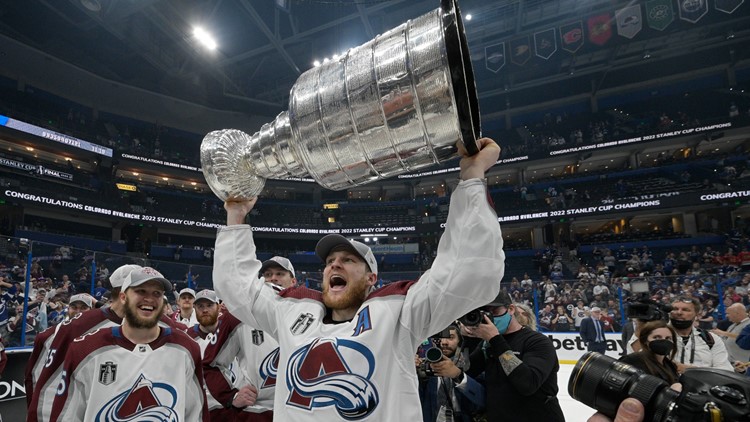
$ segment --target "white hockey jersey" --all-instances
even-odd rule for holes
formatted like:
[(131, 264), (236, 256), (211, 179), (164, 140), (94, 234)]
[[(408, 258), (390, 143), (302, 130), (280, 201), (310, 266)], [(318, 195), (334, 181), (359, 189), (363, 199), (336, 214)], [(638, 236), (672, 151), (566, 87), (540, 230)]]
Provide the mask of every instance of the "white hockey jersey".
[(98, 420), (107, 421), (131, 420), (136, 421), (154, 420), (175, 422), (190, 421), (209, 421), (204, 388), (199, 346), (183, 332), (169, 328), (161, 328), (159, 338), (148, 344), (134, 344), (122, 335), (121, 326), (104, 329), (76, 338), (66, 354), (56, 396), (53, 403), (51, 421), (78, 422)]
[(414, 359), (416, 348), (425, 338), (442, 330), (460, 316), (491, 301), (498, 294), (504, 270), (503, 240), (496, 214), (488, 202), (486, 189), (479, 179), (460, 182), (451, 199), (450, 212), (433, 266), (416, 282), (393, 283), (371, 293), (359, 309), (352, 321), (333, 324), (319, 292), (301, 287), (287, 289), (280, 294), (263, 288), (263, 280), (257, 277), (261, 264), (257, 257), (251, 229), (249, 225), (234, 225), (220, 229), (217, 237), (213, 278), (218, 295), (224, 299), (229, 310), (248, 325), (259, 328), (278, 340), (280, 346), (278, 376), (274, 407), (274, 418), (283, 421), (422, 421)]

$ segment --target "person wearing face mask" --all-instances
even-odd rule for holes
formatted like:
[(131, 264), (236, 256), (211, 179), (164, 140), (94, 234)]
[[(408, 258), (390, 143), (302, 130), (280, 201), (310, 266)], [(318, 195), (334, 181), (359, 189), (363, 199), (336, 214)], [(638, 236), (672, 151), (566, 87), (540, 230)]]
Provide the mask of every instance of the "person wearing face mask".
[(701, 306), (697, 299), (686, 296), (675, 298), (672, 304), (672, 310), (670, 314), (670, 324), (675, 330), (679, 337), (676, 338), (676, 352), (674, 360), (677, 365), (679, 374), (692, 367), (699, 367), (721, 369), (733, 371), (726, 348), (720, 337), (707, 331), (694, 327), (695, 318), (700, 312)]
[(677, 335), (674, 329), (662, 320), (657, 320), (642, 324), (637, 338), (642, 346), (642, 351), (623, 356), (620, 361), (631, 365), (643, 371), (648, 374), (661, 378), (671, 385), (677, 382), (679, 377), (676, 364), (672, 360), (676, 352), (675, 344), (674, 342)]
[(461, 326), (462, 335), (481, 338), (483, 342), (470, 354), (467, 375), (476, 378), (483, 372), (486, 396), (486, 419), (491, 421), (510, 420), (521, 422), (528, 421), (556, 422), (565, 420), (557, 396), (558, 392), (557, 375), (559, 368), (558, 358), (552, 342), (546, 335), (529, 329), (520, 324), (515, 317), (516, 307), (507, 293), (501, 291), (495, 299), (484, 308), (493, 316), (485, 316), (484, 321), (476, 326)]

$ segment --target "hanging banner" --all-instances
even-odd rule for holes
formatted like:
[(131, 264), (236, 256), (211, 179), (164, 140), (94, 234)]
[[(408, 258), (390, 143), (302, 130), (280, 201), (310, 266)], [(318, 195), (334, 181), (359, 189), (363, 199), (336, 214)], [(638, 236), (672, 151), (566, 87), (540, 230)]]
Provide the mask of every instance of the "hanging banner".
[(571, 53), (575, 53), (582, 47), (584, 42), (583, 35), (583, 28), (582, 21), (578, 21), (560, 26), (560, 31), (561, 47), (562, 49)]
[(531, 54), (530, 37), (527, 35), (520, 38), (515, 39), (510, 41), (511, 62), (517, 65), (522, 66), (531, 58)]
[(648, 26), (656, 30), (662, 31), (668, 27), (674, 20), (674, 12), (672, 4), (672, 0), (650, 0), (645, 3)]
[(722, 12), (726, 13), (731, 14), (744, 3), (744, 0), (714, 0), (715, 9)]
[(485, 58), (486, 68), (492, 72), (496, 73), (504, 67), (506, 63), (505, 48), (505, 42), (500, 42), (502, 43), (495, 44), (485, 47)]
[(557, 51), (556, 36), (555, 28), (551, 28), (546, 30), (538, 32), (534, 34), (535, 54), (539, 57), (547, 60)]
[(680, 19), (692, 23), (696, 23), (708, 13), (708, 4), (707, 0), (678, 0)]
[(617, 10), (616, 13), (617, 31), (619, 35), (629, 39), (631, 39), (641, 31), (642, 27), (642, 12), (639, 4), (637, 4)]
[(590, 42), (597, 45), (602, 46), (612, 37), (612, 26), (611, 28), (612, 18), (610, 12), (598, 15), (587, 18), (587, 25)]

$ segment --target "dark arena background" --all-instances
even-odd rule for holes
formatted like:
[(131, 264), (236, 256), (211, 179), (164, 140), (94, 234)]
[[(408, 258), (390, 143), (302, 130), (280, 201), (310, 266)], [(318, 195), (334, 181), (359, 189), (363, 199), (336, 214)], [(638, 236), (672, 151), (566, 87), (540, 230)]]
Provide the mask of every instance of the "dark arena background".
[[(539, 316), (539, 329), (550, 333), (562, 363), (574, 363), (585, 351), (575, 330), (552, 323), (557, 312), (571, 312), (579, 299), (588, 307), (600, 306), (609, 322), (610, 355), (619, 356), (625, 307), (633, 280), (648, 280), (651, 299), (667, 302), (677, 294), (691, 294), (705, 304), (701, 322), (710, 327), (725, 319), (725, 307), (735, 302), (750, 304), (742, 279), (750, 264), (750, 4), (743, 0), (461, 0), (461, 5), (480, 104), (482, 133), (502, 146), (501, 161), (488, 172), (487, 183), (503, 232), (507, 262), (502, 284), (517, 302), (527, 302)], [(330, 60), (396, 26), (439, 7), (438, 0), (138, 0), (26, 0), (0, 3), (0, 273), (3, 277), (0, 322), (11, 366), (22, 360), (36, 334), (62, 314), (71, 293), (89, 292), (106, 301), (108, 274), (125, 262), (155, 267), (179, 287), (211, 288), (214, 232), (226, 221), (222, 203), (209, 189), (200, 169), (199, 145), (206, 132), (232, 127), (252, 134), (288, 107), (290, 89), (301, 73)], [(269, 180), (250, 218), (261, 260), (279, 254), (292, 260), (301, 283), (319, 289), (322, 266), (312, 250), (322, 234), (337, 233), (370, 244), (378, 260), (380, 284), (416, 278), (431, 265), (458, 177), (457, 159), (435, 167), (341, 191), (324, 190), (311, 179)], [(0, 416), (13, 421), (24, 396), (22, 373), (7, 370), (0, 383)], [(563, 399), (563, 407), (591, 414), (581, 403)], [(212, 34), (215, 45), (201, 43), (203, 33)], [(563, 365), (560, 384), (564, 387), (570, 369)], [(47, 306), (47, 320), (39, 319), (40, 305)]]

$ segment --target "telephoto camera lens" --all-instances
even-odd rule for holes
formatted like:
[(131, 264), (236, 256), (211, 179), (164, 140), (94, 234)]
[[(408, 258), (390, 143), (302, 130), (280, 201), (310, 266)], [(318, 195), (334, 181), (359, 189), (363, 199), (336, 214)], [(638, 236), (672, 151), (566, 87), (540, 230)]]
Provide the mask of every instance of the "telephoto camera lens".
[(439, 362), (443, 357), (442, 350), (436, 347), (432, 347), (425, 352), (425, 360), (432, 363)]
[(610, 357), (594, 352), (587, 352), (577, 363), (572, 371), (568, 386), (569, 393), (571, 397), (595, 409), (613, 419), (621, 402), (630, 396), (637, 399), (644, 404), (646, 412), (645, 422), (663, 422), (680, 393), (670, 389), (668, 384), (661, 379), (644, 373), (630, 365), (618, 361)]

